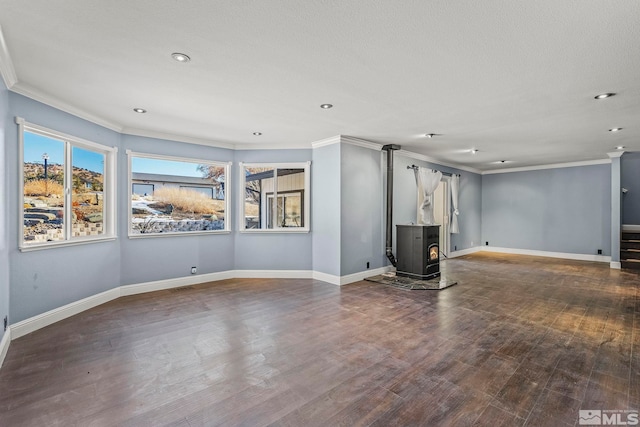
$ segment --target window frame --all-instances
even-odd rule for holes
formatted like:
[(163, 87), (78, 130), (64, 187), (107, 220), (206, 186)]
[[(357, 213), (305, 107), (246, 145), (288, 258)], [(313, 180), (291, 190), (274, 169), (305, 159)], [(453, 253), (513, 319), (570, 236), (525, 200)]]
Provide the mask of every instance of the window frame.
[[(239, 163), (239, 185), (238, 210), (239, 214), (238, 219), (238, 227), (240, 233), (307, 233), (311, 232), (310, 213), (311, 208), (310, 204), (311, 182), (310, 172), (311, 161), (305, 162), (277, 163)], [(276, 201), (278, 196), (277, 185), (277, 178), (276, 174), (278, 169), (304, 169), (304, 188), (296, 191), (302, 191), (303, 195), (302, 200), (302, 206), (304, 227), (285, 227), (275, 226), (272, 228), (246, 228), (245, 208), (246, 168), (272, 168), (274, 172), (274, 191), (268, 194)], [(273, 207), (272, 218), (277, 218), (277, 203), (273, 203)], [(265, 195), (267, 202), (267, 206), (269, 196)], [(283, 194), (290, 192), (284, 190)]]
[[(132, 239), (147, 238), (154, 238), (184, 236), (221, 234), (227, 234), (231, 233), (232, 228), (232, 216), (230, 210), (231, 202), (230, 198), (231, 194), (230, 189), (232, 184), (231, 171), (232, 162), (219, 161), (204, 159), (198, 159), (167, 155), (137, 152), (130, 150), (126, 150), (128, 167), (127, 176), (127, 219), (128, 223), (127, 228), (128, 238)], [(132, 210), (133, 180), (132, 157), (161, 160), (210, 165), (218, 167), (223, 167), (225, 170), (225, 180), (224, 207), (225, 211), (224, 224), (224, 229), (218, 230), (185, 231), (173, 232), (151, 233), (133, 233), (132, 222)]]
[[(21, 201), (19, 205), (18, 249), (22, 252), (61, 247), (117, 240), (116, 175), (116, 165), (118, 148), (94, 142), (29, 122), (21, 117), (16, 117), (15, 121), (18, 126), (19, 158), (19, 170), (18, 196)], [(26, 244), (24, 238), (24, 132), (31, 133), (61, 141), (64, 145), (64, 177), (64, 240), (39, 243), (35, 244)], [(99, 153), (104, 155), (103, 186), (103, 234), (90, 236), (73, 236), (72, 225), (73, 170), (72, 153), (74, 147)]]

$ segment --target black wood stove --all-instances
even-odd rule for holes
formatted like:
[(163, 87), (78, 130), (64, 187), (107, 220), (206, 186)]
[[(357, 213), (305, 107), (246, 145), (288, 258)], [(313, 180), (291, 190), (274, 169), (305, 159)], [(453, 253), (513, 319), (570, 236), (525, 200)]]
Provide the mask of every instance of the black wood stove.
[(440, 277), (439, 258), (439, 235), (440, 225), (397, 225), (397, 255), (396, 276), (402, 276), (425, 280)]

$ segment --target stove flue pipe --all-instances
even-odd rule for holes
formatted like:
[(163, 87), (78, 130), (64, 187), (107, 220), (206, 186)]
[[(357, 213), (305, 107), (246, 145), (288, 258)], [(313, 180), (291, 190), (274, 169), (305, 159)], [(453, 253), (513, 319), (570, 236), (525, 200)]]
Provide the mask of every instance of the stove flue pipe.
[(386, 200), (387, 198), (386, 207), (386, 255), (390, 262), (395, 267), (397, 263), (392, 251), (393, 221), (392, 222), (393, 210), (393, 151), (402, 149), (400, 145), (393, 144), (383, 145), (382, 150), (387, 152), (387, 179)]

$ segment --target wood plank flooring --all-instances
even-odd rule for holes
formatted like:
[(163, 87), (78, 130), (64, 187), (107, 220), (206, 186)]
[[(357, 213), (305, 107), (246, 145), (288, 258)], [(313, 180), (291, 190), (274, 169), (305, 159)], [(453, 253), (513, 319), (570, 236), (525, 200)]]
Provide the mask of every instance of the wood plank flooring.
[(315, 280), (236, 279), (122, 298), (90, 310), (13, 341), (0, 374), (0, 426), (266, 426), (432, 426), (441, 425), (516, 426), (576, 426), (579, 409), (640, 409), (640, 277), (637, 272), (612, 270), (605, 264), (521, 256), (480, 253), (446, 261), (442, 269), (459, 284), (442, 291), (406, 291), (364, 281), (341, 288)]

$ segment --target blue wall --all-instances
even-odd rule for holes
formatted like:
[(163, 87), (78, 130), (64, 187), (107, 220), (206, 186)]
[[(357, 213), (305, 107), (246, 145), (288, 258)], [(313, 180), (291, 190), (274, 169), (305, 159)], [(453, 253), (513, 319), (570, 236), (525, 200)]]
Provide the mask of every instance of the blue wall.
[(5, 138), (6, 128), (10, 125), (8, 93), (7, 89), (2, 79), (0, 79), (0, 206), (3, 206), (0, 210), (0, 341), (4, 335), (3, 320), (9, 313), (9, 264), (8, 209), (6, 208), (9, 204), (7, 179), (8, 179), (7, 163), (5, 159), (8, 143), (8, 139)]
[[(127, 149), (135, 152), (232, 162), (230, 195), (238, 191), (239, 162), (305, 162), (311, 160), (312, 150), (232, 150), (145, 137), (120, 134), (20, 95), (0, 90), (1, 125), (6, 127), (6, 157), (0, 164), (0, 184), (9, 191), (0, 194), (5, 200), (0, 221), (0, 268), (0, 289), (0, 313), (9, 312), (10, 322), (14, 323), (87, 297), (124, 285), (184, 277), (190, 275), (190, 266), (197, 266), (199, 275), (237, 269), (312, 270), (312, 238), (310, 233), (280, 233), (274, 234), (238, 233), (237, 215), (237, 201), (232, 201), (228, 215), (232, 222), (232, 233), (205, 235), (187, 235), (129, 239), (127, 203), (128, 192)], [(30, 122), (82, 138), (118, 148), (117, 169), (117, 240), (74, 246), (60, 247), (24, 252), (18, 250), (18, 233), (6, 233), (9, 225), (18, 223), (21, 198), (18, 193), (19, 165), (18, 128), (14, 121), (16, 115)]]
[(621, 159), (621, 183), (622, 187), (628, 189), (627, 193), (622, 195), (622, 223), (629, 225), (640, 225), (640, 152), (624, 153)]
[[(233, 270), (234, 234), (192, 235), (128, 239), (128, 230), (128, 213), (126, 207), (128, 202), (127, 171), (127, 159), (126, 150), (137, 152), (225, 162), (233, 160), (233, 150), (130, 135), (122, 135), (118, 163), (118, 223), (121, 260), (120, 265), (120, 280), (122, 285), (189, 276), (191, 266), (196, 266), (201, 274)], [(234, 209), (227, 216), (234, 219)]]
[(482, 175), (482, 244), (488, 241), (490, 246), (567, 253), (596, 255), (598, 249), (603, 249), (603, 255), (611, 255), (611, 171), (610, 164), (595, 165), (498, 174)]
[[(287, 233), (276, 233), (245, 232), (236, 234), (235, 239), (234, 265), (236, 270), (312, 270), (312, 237), (310, 233), (291, 232)], [(270, 162), (274, 163), (289, 162), (304, 162), (311, 161), (312, 149), (299, 149), (297, 150), (239, 150), (235, 152), (234, 163), (233, 167), (238, 171), (233, 174), (232, 195), (239, 195), (240, 173), (239, 162), (250, 163), (259, 163)], [(234, 214), (234, 231), (239, 229), (237, 214)], [(238, 202), (234, 196), (236, 207)], [(315, 166), (311, 164), (312, 172)]]
[(313, 157), (311, 181), (312, 191), (311, 211), (312, 235), (312, 270), (340, 277), (341, 249), (340, 222), (341, 218), (340, 195), (340, 159), (341, 147), (338, 143), (313, 149)]
[(340, 275), (346, 275), (364, 271), (368, 261), (371, 269), (379, 268), (388, 264), (385, 255), (384, 216), (384, 207), (383, 203), (384, 195), (383, 179), (382, 160), (383, 152), (347, 143), (341, 143), (340, 174), (340, 247)]
[[(110, 241), (86, 245), (54, 248), (27, 252), (18, 252), (18, 232), (9, 233), (10, 277), (10, 312), (11, 324), (83, 298), (120, 286), (120, 241)], [(18, 127), (13, 121), (13, 116), (19, 116), (30, 122), (105, 145), (119, 147), (121, 136), (117, 133), (17, 94), (9, 93), (9, 106), (12, 123), (7, 126), (7, 155), (6, 162), (9, 179), (9, 222), (12, 230), (17, 230), (21, 197), (18, 193), (19, 161)], [(123, 165), (121, 161), (118, 165), (118, 172), (123, 173)]]

